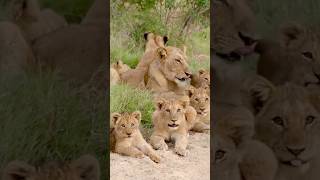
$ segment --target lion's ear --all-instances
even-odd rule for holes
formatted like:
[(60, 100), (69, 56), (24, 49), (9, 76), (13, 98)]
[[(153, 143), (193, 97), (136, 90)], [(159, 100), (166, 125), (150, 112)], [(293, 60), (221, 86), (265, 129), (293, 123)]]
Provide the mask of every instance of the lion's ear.
[(3, 179), (8, 180), (25, 180), (29, 178), (34, 172), (35, 174), (35, 167), (32, 166), (24, 162), (16, 161), (12, 161), (14, 162), (10, 162), (4, 170), (4, 174)]
[(112, 122), (114, 126), (120, 118), (121, 116), (121, 114), (120, 113), (112, 113), (111, 116)]
[(80, 159), (75, 160), (70, 164), (71, 168), (75, 170), (76, 174), (77, 173), (81, 180), (99, 180), (100, 178), (100, 167), (99, 163), (97, 159), (91, 155), (84, 155), (79, 158)]
[(158, 57), (162, 60), (166, 59), (167, 57), (167, 50), (165, 48), (161, 47), (160, 46), (157, 50)]
[(157, 110), (162, 110), (162, 109), (166, 102), (166, 100), (162, 98), (159, 98), (155, 100), (155, 103)]
[(264, 78), (260, 76), (256, 76), (252, 79), (248, 80), (245, 84), (246, 84), (249, 86), (249, 90), (248, 92), (250, 97), (252, 101), (251, 102), (253, 107), (256, 111), (256, 113), (260, 111), (261, 109), (270, 98), (275, 89), (275, 87), (271, 82)]
[(169, 39), (168, 36), (164, 36), (163, 38), (164, 44), (165, 46), (166, 44), (167, 43)]
[(136, 111), (132, 113), (132, 117), (133, 115), (140, 123), (141, 119), (141, 112), (140, 111)]
[(292, 22), (285, 25), (281, 28), (281, 37), (282, 35), (281, 41), (282, 45), (284, 45), (286, 47), (290, 46), (291, 42), (298, 39), (305, 33), (305, 29), (300, 25), (296, 23)]
[(144, 39), (148, 41), (150, 39), (154, 37), (154, 34), (150, 32), (146, 32), (145, 34), (144, 32)]

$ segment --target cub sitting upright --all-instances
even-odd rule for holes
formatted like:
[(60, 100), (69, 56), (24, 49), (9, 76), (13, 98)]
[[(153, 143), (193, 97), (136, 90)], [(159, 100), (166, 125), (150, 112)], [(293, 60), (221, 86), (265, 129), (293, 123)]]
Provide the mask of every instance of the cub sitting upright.
[(156, 110), (153, 114), (152, 119), (153, 119), (154, 131), (150, 138), (150, 142), (153, 147), (158, 150), (168, 150), (168, 146), (165, 141), (173, 140), (175, 143), (175, 152), (179, 155), (186, 156), (187, 152), (186, 148), (188, 144), (188, 131), (192, 122), (189, 122), (186, 117), (187, 110), (186, 109), (188, 106), (188, 102), (176, 99), (168, 99), (160, 98), (156, 100)]
[(124, 155), (140, 158), (144, 157), (144, 154), (150, 157), (150, 159), (157, 163), (160, 163), (160, 158), (148, 143), (144, 139), (139, 129), (139, 125), (141, 120), (141, 115), (140, 111), (136, 111), (131, 114), (127, 113), (112, 113), (111, 117), (112, 121), (110, 142), (111, 146), (111, 150), (117, 153)]

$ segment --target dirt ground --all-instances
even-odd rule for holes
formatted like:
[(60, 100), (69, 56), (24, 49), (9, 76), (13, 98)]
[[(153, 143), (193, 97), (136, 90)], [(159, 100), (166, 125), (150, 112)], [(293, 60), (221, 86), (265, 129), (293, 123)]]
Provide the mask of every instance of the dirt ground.
[(111, 180), (180, 180), (210, 180), (210, 138), (209, 134), (204, 134), (196, 133), (189, 136), (188, 155), (185, 157), (181, 157), (175, 154), (171, 146), (168, 151), (157, 151), (161, 157), (161, 161), (158, 165), (152, 161), (147, 157), (140, 159), (123, 156), (113, 153), (110, 154), (110, 174)]

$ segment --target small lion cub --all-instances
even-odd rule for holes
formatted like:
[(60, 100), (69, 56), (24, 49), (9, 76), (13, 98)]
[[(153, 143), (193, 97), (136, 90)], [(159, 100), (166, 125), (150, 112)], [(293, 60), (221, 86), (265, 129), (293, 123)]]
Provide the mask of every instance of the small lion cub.
[(141, 120), (141, 111), (136, 111), (130, 114), (128, 113), (112, 113), (111, 117), (112, 121), (112, 127), (111, 132), (113, 135), (115, 146), (110, 148), (115, 152), (120, 154), (129, 156), (133, 157), (142, 158), (144, 154), (150, 157), (150, 159), (157, 163), (160, 163), (160, 158), (150, 145), (145, 141), (139, 129), (139, 125)]
[(187, 150), (186, 150), (188, 143), (188, 131), (190, 128), (190, 122), (187, 121), (188, 102), (183, 100), (175, 99), (170, 99), (160, 98), (156, 100), (156, 110), (153, 114), (152, 120), (153, 118), (154, 131), (150, 138), (150, 142), (154, 149), (161, 150), (168, 150), (168, 146), (165, 141), (174, 141), (175, 145), (174, 149), (176, 153), (181, 156), (187, 156)]

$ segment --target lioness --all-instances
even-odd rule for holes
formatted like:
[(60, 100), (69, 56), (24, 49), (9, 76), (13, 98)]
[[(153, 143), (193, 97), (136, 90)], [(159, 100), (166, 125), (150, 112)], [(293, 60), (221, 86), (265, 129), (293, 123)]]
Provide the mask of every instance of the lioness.
[(172, 99), (165, 99), (161, 98), (156, 100), (156, 109), (152, 116), (152, 119), (154, 127), (154, 131), (150, 138), (150, 142), (154, 149), (161, 150), (168, 150), (168, 146), (165, 141), (175, 141), (175, 151), (178, 155), (185, 156), (188, 154), (186, 148), (188, 144), (188, 132), (190, 125), (186, 118), (186, 109), (188, 105), (187, 101)]
[(277, 161), (271, 149), (261, 142), (252, 139), (254, 132), (254, 116), (248, 110), (241, 108), (237, 108), (227, 114), (224, 119), (217, 122), (213, 129), (213, 144), (212, 153), (214, 157), (214, 161), (210, 163), (213, 168), (213, 179), (226, 180), (273, 180), (277, 169)]
[(173, 91), (179, 93), (185, 90), (190, 84), (192, 74), (189, 70), (188, 65), (186, 59), (186, 55), (178, 48), (169, 46), (165, 48), (161, 47), (157, 49), (157, 53), (158, 59), (153, 61), (150, 65), (148, 73), (148, 77), (147, 88), (154, 92), (158, 92)]
[(190, 99), (190, 105), (196, 110), (198, 119), (191, 129), (191, 130), (199, 132), (203, 132), (210, 129), (210, 98), (208, 94), (207, 95), (207, 90), (204, 88), (196, 88), (190, 87), (188, 90), (188, 95)]
[(41, 10), (37, 0), (12, 0), (7, 6), (8, 15), (10, 20), (17, 24), (21, 29), (24, 36), (29, 43), (31, 43), (42, 36), (59, 29), (67, 26), (66, 20), (61, 16), (60, 16), (50, 9), (45, 9)]
[(150, 159), (157, 163), (160, 163), (160, 158), (150, 145), (145, 141), (139, 129), (139, 125), (141, 120), (141, 114), (139, 110), (130, 114), (126, 113), (121, 114), (119, 113), (112, 113), (111, 117), (113, 125), (112, 124), (111, 135), (115, 140), (115, 144), (111, 144), (111, 150), (112, 150), (120, 154), (139, 158), (143, 158), (144, 154), (150, 157)]
[(252, 102), (256, 111), (256, 137), (272, 148), (279, 162), (279, 168), (277, 173), (276, 180), (315, 180), (319, 178), (319, 162), (320, 164), (319, 148), (320, 148), (318, 139), (320, 134), (320, 129), (319, 120), (320, 114), (316, 107), (319, 100), (319, 96), (315, 96), (305, 88), (291, 83), (287, 83), (279, 86), (275, 86), (270, 82), (260, 76), (250, 88), (250, 93), (253, 98)]
[(80, 157), (80, 158), (69, 163), (50, 162), (43, 165), (39, 167), (35, 167), (24, 162), (18, 161), (13, 161), (9, 163), (3, 172), (2, 180), (100, 180), (100, 169), (98, 160), (94, 157), (90, 155), (85, 155)]

